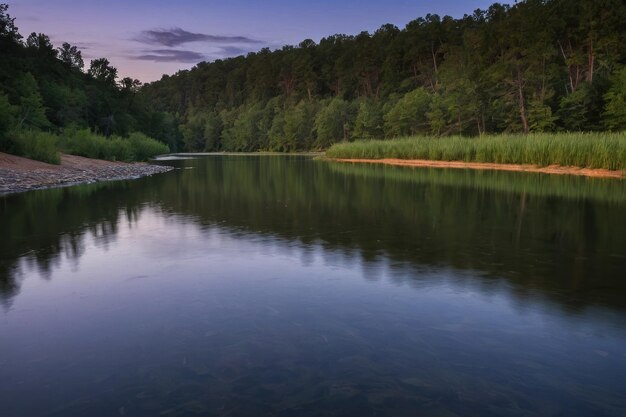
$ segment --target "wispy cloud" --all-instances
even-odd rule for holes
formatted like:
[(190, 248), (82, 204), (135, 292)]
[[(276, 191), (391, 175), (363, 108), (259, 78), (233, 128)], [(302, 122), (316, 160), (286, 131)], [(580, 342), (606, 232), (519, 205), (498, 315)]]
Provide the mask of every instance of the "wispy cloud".
[(234, 46), (226, 46), (224, 47), (220, 47), (218, 53), (212, 55), (214, 55), (220, 57), (229, 57), (241, 55), (245, 54), (251, 51), (247, 48), (242, 48)]
[(144, 51), (144, 53), (140, 55), (131, 57), (134, 59), (139, 60), (158, 62), (168, 62), (191, 63), (196, 63), (204, 60), (206, 56), (197, 52), (184, 50), (164, 49), (154, 50)]
[(79, 42), (71, 43), (70, 41), (71, 44), (75, 46), (79, 49), (82, 50), (87, 50), (95, 48), (93, 47), (99, 45), (93, 42)]
[(225, 44), (257, 44), (262, 42), (245, 36), (234, 36), (214, 35), (199, 33), (195, 33), (184, 30), (180, 28), (172, 28), (170, 29), (158, 29), (142, 31), (134, 40), (143, 43), (153, 45), (158, 45), (168, 47), (173, 47), (194, 42), (203, 42)]

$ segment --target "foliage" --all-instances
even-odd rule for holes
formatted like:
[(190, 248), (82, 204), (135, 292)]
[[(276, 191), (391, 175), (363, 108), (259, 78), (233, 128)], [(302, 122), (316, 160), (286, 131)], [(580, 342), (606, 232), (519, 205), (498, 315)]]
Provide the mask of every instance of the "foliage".
[(626, 133), (562, 133), (557, 134), (506, 135), (490, 136), (471, 138), (457, 136), (441, 138), (419, 136), (385, 141), (378, 140), (364, 141), (333, 145), (325, 155), (331, 158), (353, 158), (376, 159), (389, 158), (476, 162), (488, 162), (508, 164), (533, 164), (541, 166), (556, 164), (564, 166), (599, 168), (614, 170), (626, 170)]
[(612, 84), (605, 96), (606, 106), (604, 114), (606, 127), (613, 130), (626, 130), (626, 66), (620, 70), (615, 72), (614, 76), (612, 78)]
[(4, 94), (0, 93), (0, 148), (2, 147), (2, 143), (4, 140), (5, 134), (14, 126), (15, 122), (15, 107), (10, 104), (8, 97)]
[(117, 69), (111, 66), (109, 61), (105, 58), (100, 58), (91, 61), (90, 67), (87, 73), (93, 78), (101, 83), (108, 85), (113, 85), (117, 77)]
[(93, 158), (103, 159), (117, 161), (144, 161), (159, 154), (163, 154), (169, 152), (167, 146), (138, 132), (132, 133), (129, 138), (124, 138), (116, 136), (106, 137), (92, 133), (89, 129), (68, 128), (60, 135), (59, 142), (59, 146), (62, 151), (66, 153)]
[(352, 137), (356, 139), (371, 139), (383, 137), (383, 112), (380, 104), (374, 100), (363, 100), (359, 104)]
[(626, 3), (619, 0), (528, 0), (510, 5), (496, 4), (458, 19), (430, 14), (413, 20), (401, 29), (387, 23), (372, 33), (327, 36), (317, 43), (308, 39), (295, 46), (272, 50), (266, 48), (244, 56), (207, 62), (144, 86), (137, 80), (127, 77), (119, 80), (116, 68), (104, 57), (91, 61), (85, 74), (82, 55), (78, 48), (66, 43), (55, 49), (47, 35), (33, 32), (23, 41), (5, 4), (0, 5), (0, 87), (6, 94), (18, 127), (59, 132), (72, 125), (108, 136), (125, 137), (139, 131), (168, 145), (172, 152), (182, 148), (188, 151), (295, 151), (327, 148), (334, 143), (359, 139), (390, 138), (420, 134), (475, 136), (498, 133), (559, 132), (617, 130), (626, 129), (625, 92), (626, 32), (621, 29), (626, 17)]
[[(509, 5), (497, 4), (457, 19), (447, 16), (428, 15), (411, 21), (402, 29), (386, 23), (373, 33), (362, 32), (357, 35), (332, 35), (316, 43), (310, 40), (273, 51), (266, 49), (240, 57), (201, 63), (189, 71), (183, 71), (143, 87), (139, 94), (158, 111), (179, 115), (183, 131), (188, 123), (193, 125), (197, 113), (216, 115), (224, 127), (218, 142), (232, 143), (231, 149), (288, 151), (309, 148), (325, 148), (334, 142), (420, 134), (478, 136), (488, 133), (512, 133), (615, 130), (622, 129), (623, 91), (619, 68), (626, 60), (626, 32), (621, 28), (626, 17), (626, 3), (619, 0), (529, 0)], [(203, 150), (202, 140), (188, 150)]]
[(130, 143), (132, 155), (132, 160), (137, 161), (146, 161), (158, 155), (169, 153), (169, 148), (164, 144), (151, 138), (140, 132), (132, 132), (127, 141)]
[(314, 122), (317, 139), (315, 147), (324, 149), (330, 146), (332, 143), (348, 139), (352, 117), (351, 106), (347, 101), (339, 98), (335, 98), (323, 104), (320, 110), (317, 114)]
[[(178, 127), (178, 119), (173, 115), (162, 112), (149, 110), (143, 98), (139, 96), (140, 81), (125, 77), (117, 83), (117, 69), (105, 58), (96, 59), (92, 61), (87, 72), (83, 72), (84, 63), (81, 51), (75, 46), (65, 43), (56, 49), (47, 35), (34, 32), (23, 39), (15, 24), (15, 19), (8, 14), (8, 4), (0, 4), (0, 137), (9, 130), (16, 129), (20, 133), (16, 137), (21, 138), (28, 134), (21, 132), (44, 130), (56, 135), (73, 125), (109, 136), (128, 137), (135, 132), (142, 132), (168, 144), (174, 151), (178, 148), (181, 137)], [(123, 155), (122, 148), (132, 149), (132, 145), (119, 145), (120, 152), (113, 153)], [(8, 144), (2, 148), (9, 149)], [(36, 138), (30, 142), (37, 142)]]
[(84, 68), (84, 62), (82, 58), (82, 52), (75, 46), (70, 45), (68, 42), (63, 43), (61, 48), (58, 48), (59, 57), (61, 61), (69, 67), (81, 70)]
[(406, 94), (398, 101), (391, 108), (384, 116), (384, 123), (385, 135), (388, 137), (397, 137), (407, 135), (413, 135), (418, 133), (427, 131), (427, 112), (430, 106), (430, 102), (431, 98), (425, 88), (419, 88)]
[(33, 159), (53, 164), (60, 164), (60, 157), (57, 148), (57, 136), (51, 133), (28, 130), (15, 130), (8, 133), (8, 139), (3, 145), (4, 150), (11, 153)]
[(18, 91), (20, 95), (18, 121), (19, 128), (25, 127), (30, 128), (44, 128), (49, 126), (49, 122), (46, 116), (42, 98), (36, 80), (30, 73), (26, 73), (19, 81), (17, 85)]

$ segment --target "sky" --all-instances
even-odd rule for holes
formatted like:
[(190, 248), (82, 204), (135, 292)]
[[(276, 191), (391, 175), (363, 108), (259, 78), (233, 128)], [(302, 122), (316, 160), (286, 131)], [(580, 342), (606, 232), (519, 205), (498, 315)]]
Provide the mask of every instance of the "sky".
[(385, 23), (393, 23), (401, 29), (411, 20), (429, 13), (460, 17), (479, 8), (487, 8), (494, 0), (272, 0), (74, 0), (9, 0), (9, 14), (15, 18), (21, 34), (26, 37), (30, 32), (41, 32), (49, 36), (56, 47), (67, 42), (80, 48), (87, 67), (92, 58), (107, 57), (122, 77), (128, 76), (147, 82), (160, 79), (163, 74), (171, 74), (183, 69), (189, 69), (199, 62), (240, 55), (266, 47), (274, 49), (290, 44), (295, 45), (306, 39), (317, 41), (326, 36), (339, 33), (353, 35), (365, 30), (372, 32)]

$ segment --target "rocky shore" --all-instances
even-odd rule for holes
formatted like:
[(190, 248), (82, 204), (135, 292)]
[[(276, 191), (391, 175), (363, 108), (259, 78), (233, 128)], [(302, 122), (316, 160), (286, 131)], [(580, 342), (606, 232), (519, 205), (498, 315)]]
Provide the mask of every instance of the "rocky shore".
[(0, 195), (15, 193), (38, 189), (112, 180), (132, 179), (167, 172), (174, 168), (167, 166), (153, 165), (145, 163), (128, 163), (97, 160), (71, 155), (62, 155), (60, 165), (53, 165), (8, 154), (0, 153)]

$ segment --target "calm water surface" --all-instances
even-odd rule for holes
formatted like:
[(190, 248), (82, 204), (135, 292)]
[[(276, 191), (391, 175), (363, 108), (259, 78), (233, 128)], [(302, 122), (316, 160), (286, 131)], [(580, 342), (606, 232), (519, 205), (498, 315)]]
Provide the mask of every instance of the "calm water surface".
[(167, 174), (133, 181), (107, 183), (33, 192), (0, 198), (0, 413), (3, 417), (96, 416), (626, 416), (626, 182), (492, 172), (419, 169), (335, 164), (305, 157), (213, 156), (165, 163), (181, 168)]

